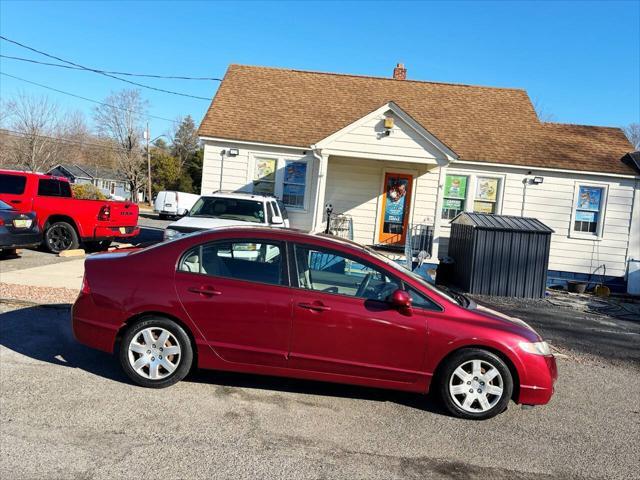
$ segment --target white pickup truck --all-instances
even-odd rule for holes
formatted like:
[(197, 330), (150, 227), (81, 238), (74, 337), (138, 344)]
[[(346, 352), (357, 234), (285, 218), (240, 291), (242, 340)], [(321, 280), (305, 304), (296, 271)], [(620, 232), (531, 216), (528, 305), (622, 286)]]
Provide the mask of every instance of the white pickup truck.
[(279, 228), (290, 228), (287, 212), (283, 203), (275, 197), (255, 194), (234, 192), (223, 192), (219, 191), (209, 195), (204, 195), (199, 198), (188, 213), (179, 220), (167, 226), (164, 233), (164, 239), (169, 240), (189, 233), (226, 226), (247, 225), (261, 225)]

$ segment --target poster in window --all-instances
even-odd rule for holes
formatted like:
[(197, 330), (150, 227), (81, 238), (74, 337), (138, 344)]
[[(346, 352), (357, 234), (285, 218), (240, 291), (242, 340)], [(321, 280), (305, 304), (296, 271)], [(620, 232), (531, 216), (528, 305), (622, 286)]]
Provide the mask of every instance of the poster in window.
[(254, 175), (254, 180), (275, 181), (276, 159), (258, 159), (256, 162), (256, 167)]
[(405, 178), (396, 177), (389, 175), (387, 181), (385, 188), (385, 203), (383, 233), (402, 234), (404, 223), (404, 219), (406, 212), (406, 199), (409, 187), (409, 180)]
[(463, 200), (445, 198), (443, 204), (443, 208), (446, 209), (459, 210), (463, 210)]
[(597, 222), (596, 218), (597, 212), (589, 211), (577, 211), (576, 214), (575, 219), (576, 221), (589, 222)]
[(447, 197), (464, 199), (466, 197), (467, 183), (467, 176), (447, 175), (445, 181), (444, 197)]
[(306, 179), (306, 169), (307, 165), (306, 162), (292, 161), (287, 162), (285, 169), (285, 177), (284, 181), (287, 183), (291, 183), (304, 184)]
[(581, 210), (599, 211), (602, 193), (602, 188), (592, 187), (580, 186), (579, 190), (579, 194), (577, 208)]
[(474, 212), (480, 213), (493, 214), (494, 212), (495, 203), (489, 202), (475, 201), (474, 204)]
[(497, 197), (498, 185), (498, 179), (494, 178), (478, 177), (477, 181), (476, 196), (477, 199), (484, 200), (491, 202), (495, 202)]

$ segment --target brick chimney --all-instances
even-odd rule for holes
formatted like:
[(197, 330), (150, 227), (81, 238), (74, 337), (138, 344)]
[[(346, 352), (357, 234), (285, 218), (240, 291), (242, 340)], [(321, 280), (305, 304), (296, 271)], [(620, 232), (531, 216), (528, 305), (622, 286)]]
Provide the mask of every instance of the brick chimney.
[(403, 63), (398, 63), (393, 72), (393, 79), (398, 80), (405, 80), (407, 71)]

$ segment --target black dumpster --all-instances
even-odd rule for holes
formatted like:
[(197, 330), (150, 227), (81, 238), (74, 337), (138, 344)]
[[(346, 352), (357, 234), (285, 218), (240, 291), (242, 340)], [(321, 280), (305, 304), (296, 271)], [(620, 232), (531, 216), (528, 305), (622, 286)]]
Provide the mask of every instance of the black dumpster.
[(449, 242), (448, 254), (454, 261), (451, 277), (451, 283), (467, 292), (474, 294), (528, 298), (542, 298), (545, 292), (551, 235), (554, 231), (535, 218), (527, 218), (467, 212), (462, 212), (451, 221), (451, 234)]

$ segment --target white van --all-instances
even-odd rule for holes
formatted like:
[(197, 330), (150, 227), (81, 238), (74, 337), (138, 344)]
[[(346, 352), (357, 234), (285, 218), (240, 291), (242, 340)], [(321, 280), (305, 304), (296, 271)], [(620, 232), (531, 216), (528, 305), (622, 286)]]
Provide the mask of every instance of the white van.
[(174, 191), (162, 191), (157, 194), (154, 203), (154, 212), (158, 213), (160, 218), (163, 219), (169, 217), (178, 217), (186, 215), (195, 203), (200, 197), (200, 195)]

